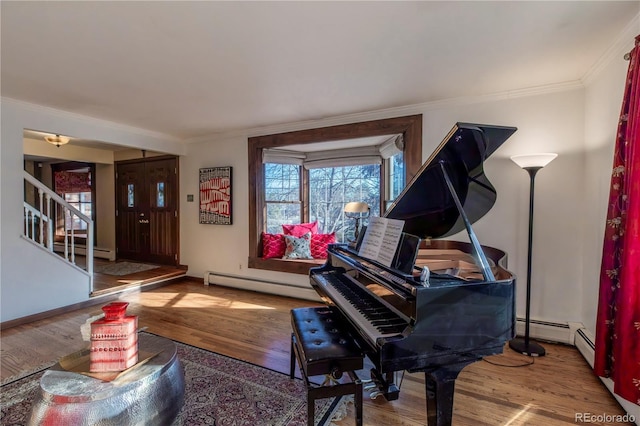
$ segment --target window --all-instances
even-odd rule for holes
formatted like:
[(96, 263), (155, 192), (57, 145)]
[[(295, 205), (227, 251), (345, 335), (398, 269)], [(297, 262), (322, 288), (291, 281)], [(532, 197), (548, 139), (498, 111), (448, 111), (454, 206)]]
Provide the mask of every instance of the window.
[[(91, 191), (87, 191), (85, 192), (68, 192), (64, 193), (64, 198), (69, 204), (77, 209), (86, 216), (91, 217), (92, 215), (92, 202)], [(75, 231), (84, 231), (80, 233), (86, 234), (87, 229), (86, 227), (87, 223), (75, 215), (71, 215), (71, 211), (66, 211), (65, 220), (65, 229), (68, 233), (72, 229)], [(61, 231), (62, 235), (64, 235), (64, 231)]]
[(164, 208), (165, 206), (165, 183), (163, 182), (157, 182), (156, 187), (156, 207), (160, 208)]
[[(364, 201), (371, 207), (370, 215), (379, 216), (382, 184), (381, 173), (383, 169), (380, 164), (366, 164), (349, 166), (314, 168), (307, 171), (304, 188), (300, 184), (303, 167), (299, 165), (272, 163), (264, 163), (264, 170), (266, 219), (266, 233), (282, 233), (282, 225), (317, 221), (320, 233), (336, 233), (337, 242), (344, 242), (354, 235), (355, 222), (344, 217), (344, 205), (352, 201)], [(403, 181), (405, 176), (395, 176), (396, 183)], [(306, 206), (303, 200), (302, 193), (308, 194)], [(304, 216), (304, 211), (308, 211), (308, 216)], [(391, 178), (385, 180), (391, 183)]]
[(275, 234), (283, 232), (281, 224), (300, 223), (302, 218), (301, 185), (301, 166), (297, 165), (287, 164), (265, 163), (264, 168), (265, 197), (266, 215), (266, 232)]
[(335, 232), (337, 242), (343, 242), (348, 241), (349, 237), (353, 235), (355, 222), (344, 217), (344, 207), (346, 203), (353, 201), (364, 201), (370, 206), (372, 215), (380, 215), (380, 193), (381, 183), (380, 174), (381, 168), (379, 164), (364, 165), (313, 169), (309, 171), (309, 221), (318, 220), (319, 230), (325, 233)]
[[(300, 221), (315, 216), (320, 220), (331, 220), (323, 218), (322, 208), (327, 209), (327, 198), (319, 191), (310, 190), (312, 185), (327, 184), (326, 173), (338, 173), (338, 169), (345, 169), (356, 166), (346, 165), (335, 167), (323, 165), (317, 169), (305, 170), (300, 164), (286, 165), (272, 161), (264, 162), (263, 156), (268, 149), (287, 148), (296, 145), (310, 145), (330, 141), (342, 141), (391, 134), (401, 134), (404, 141), (404, 148), (401, 156), (396, 156), (395, 163), (390, 166), (391, 160), (387, 160), (383, 166), (390, 170), (395, 166), (394, 173), (404, 177), (404, 182), (408, 182), (419, 169), (421, 165), (422, 137), (422, 115), (401, 117), (298, 131), (249, 138), (249, 179), (250, 183), (249, 212), (249, 267), (305, 274), (316, 263), (300, 261), (290, 262), (274, 259), (261, 259), (260, 233), (275, 229), (276, 224), (269, 220), (269, 215), (276, 207), (284, 211), (286, 203), (291, 211), (287, 210), (282, 217), (300, 214)], [(266, 179), (267, 169), (272, 164), (299, 171), (296, 178), (287, 183), (288, 187)], [(379, 208), (373, 215), (380, 215), (382, 210), (379, 206), (393, 195), (391, 190), (387, 193), (384, 189), (387, 180), (392, 179), (383, 175), (378, 185), (379, 202), (370, 204)], [(296, 200), (286, 198), (283, 194), (287, 193), (291, 196), (295, 179), (300, 187), (299, 196)], [(361, 178), (359, 183), (366, 189), (372, 184)], [(339, 220), (333, 224), (337, 227), (342, 226)], [(341, 170), (342, 176), (348, 176), (345, 170)], [(357, 179), (353, 179), (349, 184), (357, 183)], [(393, 191), (400, 192), (397, 187)]]
[[(94, 236), (95, 233), (95, 163), (66, 162), (64, 163), (55, 163), (51, 165), (53, 176), (53, 190), (72, 206), (94, 221)], [(85, 245), (87, 232), (86, 223), (66, 209), (60, 207), (56, 212), (55, 227), (55, 240), (60, 241), (64, 240), (65, 234), (70, 235), (72, 230), (77, 243)]]
[(135, 188), (133, 183), (131, 183), (127, 185), (127, 207), (132, 208), (135, 206)]
[(388, 159), (388, 171), (387, 175), (390, 183), (387, 186), (387, 194), (385, 207), (388, 207), (392, 201), (396, 199), (403, 189), (406, 183), (405, 178), (404, 161), (403, 152), (393, 156)]

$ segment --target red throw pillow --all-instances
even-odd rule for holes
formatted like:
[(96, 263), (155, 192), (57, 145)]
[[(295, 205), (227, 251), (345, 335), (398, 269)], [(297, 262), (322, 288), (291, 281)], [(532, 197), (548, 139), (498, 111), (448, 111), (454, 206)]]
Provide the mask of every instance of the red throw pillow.
[(334, 232), (330, 234), (315, 234), (311, 236), (311, 241), (310, 248), (311, 254), (314, 259), (327, 259), (327, 248), (328, 244), (336, 243), (335, 236), (335, 232)]
[(283, 234), (269, 234), (262, 231), (262, 247), (263, 259), (274, 258), (281, 258), (284, 256), (286, 248), (285, 242)]
[(291, 235), (297, 237), (301, 237), (310, 231), (312, 235), (317, 233), (317, 221), (309, 223), (293, 224), (288, 224), (282, 225), (284, 235)]

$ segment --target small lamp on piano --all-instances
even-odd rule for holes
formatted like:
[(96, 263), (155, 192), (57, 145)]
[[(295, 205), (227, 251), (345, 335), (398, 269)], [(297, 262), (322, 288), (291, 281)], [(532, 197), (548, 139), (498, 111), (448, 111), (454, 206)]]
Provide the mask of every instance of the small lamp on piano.
[(528, 356), (544, 356), (546, 352), (543, 346), (530, 340), (529, 334), (530, 330), (530, 309), (531, 287), (531, 270), (533, 231), (534, 193), (535, 174), (558, 156), (554, 153), (543, 153), (539, 154), (521, 155), (512, 156), (511, 160), (529, 173), (530, 179), (530, 188), (529, 219), (527, 274), (526, 299), (525, 330), (525, 334), (523, 338), (514, 338), (509, 343), (509, 347), (513, 350)]
[(355, 219), (354, 241), (357, 241), (359, 236), (360, 228), (360, 223), (361, 219), (368, 217), (370, 213), (370, 209), (367, 203), (363, 202), (350, 202), (345, 205), (344, 210), (345, 216), (351, 219)]

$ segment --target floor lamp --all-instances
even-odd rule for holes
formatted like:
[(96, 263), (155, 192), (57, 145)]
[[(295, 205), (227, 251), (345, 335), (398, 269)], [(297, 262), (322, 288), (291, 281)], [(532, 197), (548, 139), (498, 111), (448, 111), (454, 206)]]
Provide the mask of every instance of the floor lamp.
[(532, 248), (533, 226), (534, 200), (534, 183), (536, 173), (558, 156), (554, 153), (543, 153), (541, 154), (519, 155), (511, 156), (511, 160), (529, 173), (530, 179), (530, 195), (529, 218), (527, 270), (526, 303), (525, 332), (524, 338), (515, 338), (509, 341), (509, 346), (512, 350), (528, 356), (545, 356), (545, 348), (535, 342), (530, 341), (530, 313), (531, 279)]

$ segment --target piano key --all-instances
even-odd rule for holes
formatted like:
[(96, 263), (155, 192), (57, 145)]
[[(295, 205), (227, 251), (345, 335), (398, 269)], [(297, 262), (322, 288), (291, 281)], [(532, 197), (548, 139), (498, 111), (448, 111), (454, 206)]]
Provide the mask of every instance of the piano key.
[(368, 314), (361, 312), (358, 308), (353, 305), (356, 299), (344, 297), (344, 293), (360, 293), (352, 287), (358, 286), (347, 278), (340, 277), (343, 274), (335, 273), (329, 274), (317, 274), (312, 277), (322, 288), (333, 301), (345, 314), (355, 326), (359, 328), (370, 342), (374, 344), (380, 338), (385, 338), (396, 336), (401, 333), (408, 324), (401, 318), (396, 315), (389, 309), (374, 300), (367, 301), (368, 293), (364, 290), (357, 297), (377, 306), (374, 310), (379, 314), (387, 315), (389, 326), (384, 326), (384, 321), (378, 326), (374, 325)]

